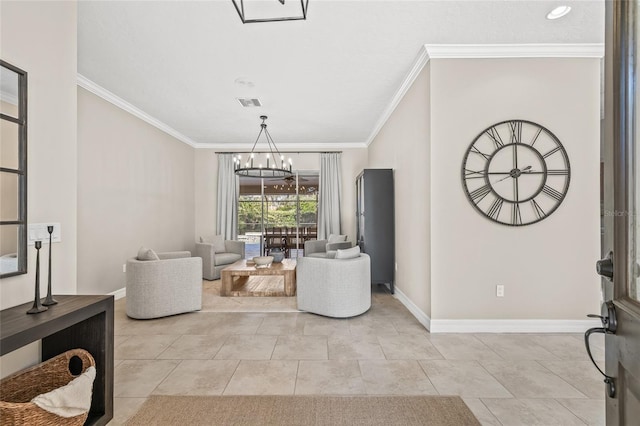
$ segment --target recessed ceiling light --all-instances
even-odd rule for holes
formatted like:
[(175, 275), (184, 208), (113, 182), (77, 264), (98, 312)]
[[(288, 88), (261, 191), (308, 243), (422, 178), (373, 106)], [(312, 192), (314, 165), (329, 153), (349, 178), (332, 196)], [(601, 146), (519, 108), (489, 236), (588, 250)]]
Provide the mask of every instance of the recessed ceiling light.
[(550, 12), (547, 14), (546, 18), (550, 20), (554, 20), (562, 17), (566, 15), (571, 11), (571, 7), (570, 6), (562, 5), (564, 6), (559, 6), (555, 8)]

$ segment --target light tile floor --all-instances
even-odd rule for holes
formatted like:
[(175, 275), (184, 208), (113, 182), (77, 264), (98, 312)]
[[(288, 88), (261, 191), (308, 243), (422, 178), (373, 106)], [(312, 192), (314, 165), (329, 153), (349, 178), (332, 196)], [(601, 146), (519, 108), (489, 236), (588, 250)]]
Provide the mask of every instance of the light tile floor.
[[(115, 324), (115, 416), (110, 425), (121, 425), (136, 412), (149, 395), (220, 395), (247, 394), (294, 395), (313, 394), (338, 395), (460, 395), (483, 425), (604, 425), (604, 388), (598, 374), (587, 358), (581, 334), (429, 334), (395, 298), (380, 288), (374, 290), (373, 305), (368, 313), (352, 319), (331, 319), (305, 313), (283, 313), (199, 312), (152, 320), (136, 321), (125, 316), (125, 299), (116, 302)], [(603, 340), (593, 339), (595, 356), (601, 362), (604, 356)]]

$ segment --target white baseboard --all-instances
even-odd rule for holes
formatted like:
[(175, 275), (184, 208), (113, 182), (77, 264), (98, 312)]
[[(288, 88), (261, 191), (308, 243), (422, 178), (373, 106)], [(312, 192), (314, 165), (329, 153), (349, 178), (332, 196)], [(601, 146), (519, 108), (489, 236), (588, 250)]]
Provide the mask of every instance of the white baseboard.
[(584, 333), (588, 328), (601, 325), (600, 320), (533, 320), (502, 319), (498, 320), (431, 320), (431, 333)]
[(394, 297), (400, 301), (414, 316), (420, 323), (432, 333), (555, 333), (583, 333), (589, 328), (602, 325), (598, 319), (572, 320), (541, 320), (495, 319), (491, 320), (471, 319), (458, 320), (432, 319), (412, 302), (403, 292), (396, 287)]
[(119, 300), (120, 299), (126, 297), (126, 287), (117, 290), (107, 294), (109, 295), (113, 295), (115, 300)]
[(431, 331), (431, 319), (416, 305), (399, 289), (395, 286), (394, 293), (394, 297), (400, 301), (414, 316), (427, 330)]

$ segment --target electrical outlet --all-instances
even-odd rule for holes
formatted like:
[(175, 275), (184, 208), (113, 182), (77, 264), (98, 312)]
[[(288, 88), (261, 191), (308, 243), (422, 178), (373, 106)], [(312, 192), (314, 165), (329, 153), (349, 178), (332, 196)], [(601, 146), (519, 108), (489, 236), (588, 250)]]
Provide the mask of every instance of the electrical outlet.
[(40, 241), (44, 244), (49, 244), (49, 239), (48, 226), (54, 226), (51, 236), (52, 243), (61, 242), (61, 227), (60, 223), (28, 223), (28, 245), (34, 245), (36, 241)]
[(126, 264), (124, 264), (123, 263), (122, 268), (123, 273), (126, 273)]
[(504, 297), (504, 285), (497, 285), (496, 288), (496, 296), (499, 297)]

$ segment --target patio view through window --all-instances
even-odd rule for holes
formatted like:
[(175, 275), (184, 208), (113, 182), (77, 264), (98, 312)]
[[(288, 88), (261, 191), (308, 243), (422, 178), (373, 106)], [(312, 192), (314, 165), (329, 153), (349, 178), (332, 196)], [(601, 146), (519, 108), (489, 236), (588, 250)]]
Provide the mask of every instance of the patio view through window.
[(309, 173), (297, 176), (298, 187), (296, 192), (296, 176), (284, 179), (280, 178), (270, 179), (240, 178), (240, 193), (238, 205), (238, 239), (246, 243), (246, 258), (250, 259), (255, 256), (268, 254), (270, 250), (277, 248), (285, 251), (287, 257), (297, 257), (301, 254), (306, 240), (316, 238), (317, 230), (318, 175)]

